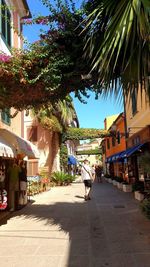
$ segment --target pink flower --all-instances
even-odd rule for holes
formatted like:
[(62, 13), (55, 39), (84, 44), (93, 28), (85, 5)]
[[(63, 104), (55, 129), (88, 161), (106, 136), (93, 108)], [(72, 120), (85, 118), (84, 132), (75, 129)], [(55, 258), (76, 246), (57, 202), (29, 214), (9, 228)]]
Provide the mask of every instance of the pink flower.
[(1, 54), (0, 55), (0, 61), (5, 62), (9, 62), (11, 58), (11, 56), (9, 55), (7, 55), (3, 53)]
[(30, 19), (23, 19), (20, 21), (24, 24), (28, 24), (28, 25), (32, 24), (32, 20)]

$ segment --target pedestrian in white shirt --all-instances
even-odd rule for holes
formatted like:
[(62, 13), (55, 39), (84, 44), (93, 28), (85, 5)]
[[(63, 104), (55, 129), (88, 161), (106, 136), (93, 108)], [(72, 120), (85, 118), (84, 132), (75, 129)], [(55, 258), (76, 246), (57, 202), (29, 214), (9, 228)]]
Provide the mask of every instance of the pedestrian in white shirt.
[(92, 186), (92, 176), (91, 167), (89, 166), (89, 162), (88, 160), (84, 160), (84, 162), (81, 169), (81, 176), (85, 186), (85, 200), (89, 200), (91, 199), (90, 194)]

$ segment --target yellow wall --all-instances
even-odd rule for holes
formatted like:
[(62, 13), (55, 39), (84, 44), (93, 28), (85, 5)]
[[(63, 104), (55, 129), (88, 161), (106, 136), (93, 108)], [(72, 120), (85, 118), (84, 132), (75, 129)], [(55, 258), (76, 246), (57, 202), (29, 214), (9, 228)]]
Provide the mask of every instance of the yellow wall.
[[(128, 130), (130, 127), (129, 133), (129, 137), (130, 137), (135, 133), (139, 131), (146, 126), (150, 124), (150, 106), (147, 99), (146, 100), (144, 89), (142, 92), (142, 100), (141, 97), (141, 93), (140, 89), (138, 94), (137, 101), (137, 111), (135, 115), (132, 115), (132, 108), (131, 101), (129, 101), (129, 97), (126, 105), (126, 114), (127, 126)], [(138, 128), (133, 128), (136, 127)]]
[(116, 115), (112, 115), (105, 118), (104, 123), (105, 130), (108, 130), (111, 126), (118, 116), (120, 114), (114, 114)]

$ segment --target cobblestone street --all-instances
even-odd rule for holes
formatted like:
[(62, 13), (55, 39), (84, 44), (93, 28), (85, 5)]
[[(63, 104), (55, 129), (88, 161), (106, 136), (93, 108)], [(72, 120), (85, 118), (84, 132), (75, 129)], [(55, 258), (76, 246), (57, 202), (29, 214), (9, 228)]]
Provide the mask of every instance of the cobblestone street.
[(107, 183), (98, 184), (94, 182), (92, 194), (92, 200), (84, 202), (84, 187), (82, 183), (75, 183), (70, 186), (53, 188), (49, 191), (36, 196), (32, 200), (25, 208), (12, 214), (8, 219), (1, 221), (0, 232), (0, 262), (2, 267), (84, 267), (150, 267), (150, 222), (141, 213), (139, 209), (139, 202), (134, 199), (132, 193), (125, 193)]

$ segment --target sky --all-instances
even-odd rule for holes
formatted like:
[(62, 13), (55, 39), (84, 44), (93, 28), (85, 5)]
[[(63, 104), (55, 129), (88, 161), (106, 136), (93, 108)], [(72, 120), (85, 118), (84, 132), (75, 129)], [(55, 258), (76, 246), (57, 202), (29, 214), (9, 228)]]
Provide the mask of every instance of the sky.
[[(74, 106), (78, 117), (79, 123), (81, 128), (95, 128), (100, 129), (104, 128), (104, 120), (107, 116), (111, 116), (112, 115), (117, 114), (123, 111), (123, 105), (113, 97), (105, 99), (102, 98), (102, 97), (97, 100), (95, 100), (95, 96), (91, 93), (91, 97), (87, 99), (83, 99), (87, 101), (87, 105), (80, 102), (77, 98), (75, 98), (73, 92), (71, 95), (73, 98)], [(24, 26), (23, 31), (24, 36), (26, 40), (32, 43), (33, 42), (39, 39), (38, 37), (40, 33), (40, 28), (45, 29), (40, 25), (31, 25), (33, 26), (26, 25), (28, 26)], [(40, 0), (27, 0), (31, 13), (33, 17), (39, 15), (47, 15), (49, 14), (48, 9), (44, 6), (42, 4)], [(79, 0), (77, 1), (78, 5), (83, 1)]]

